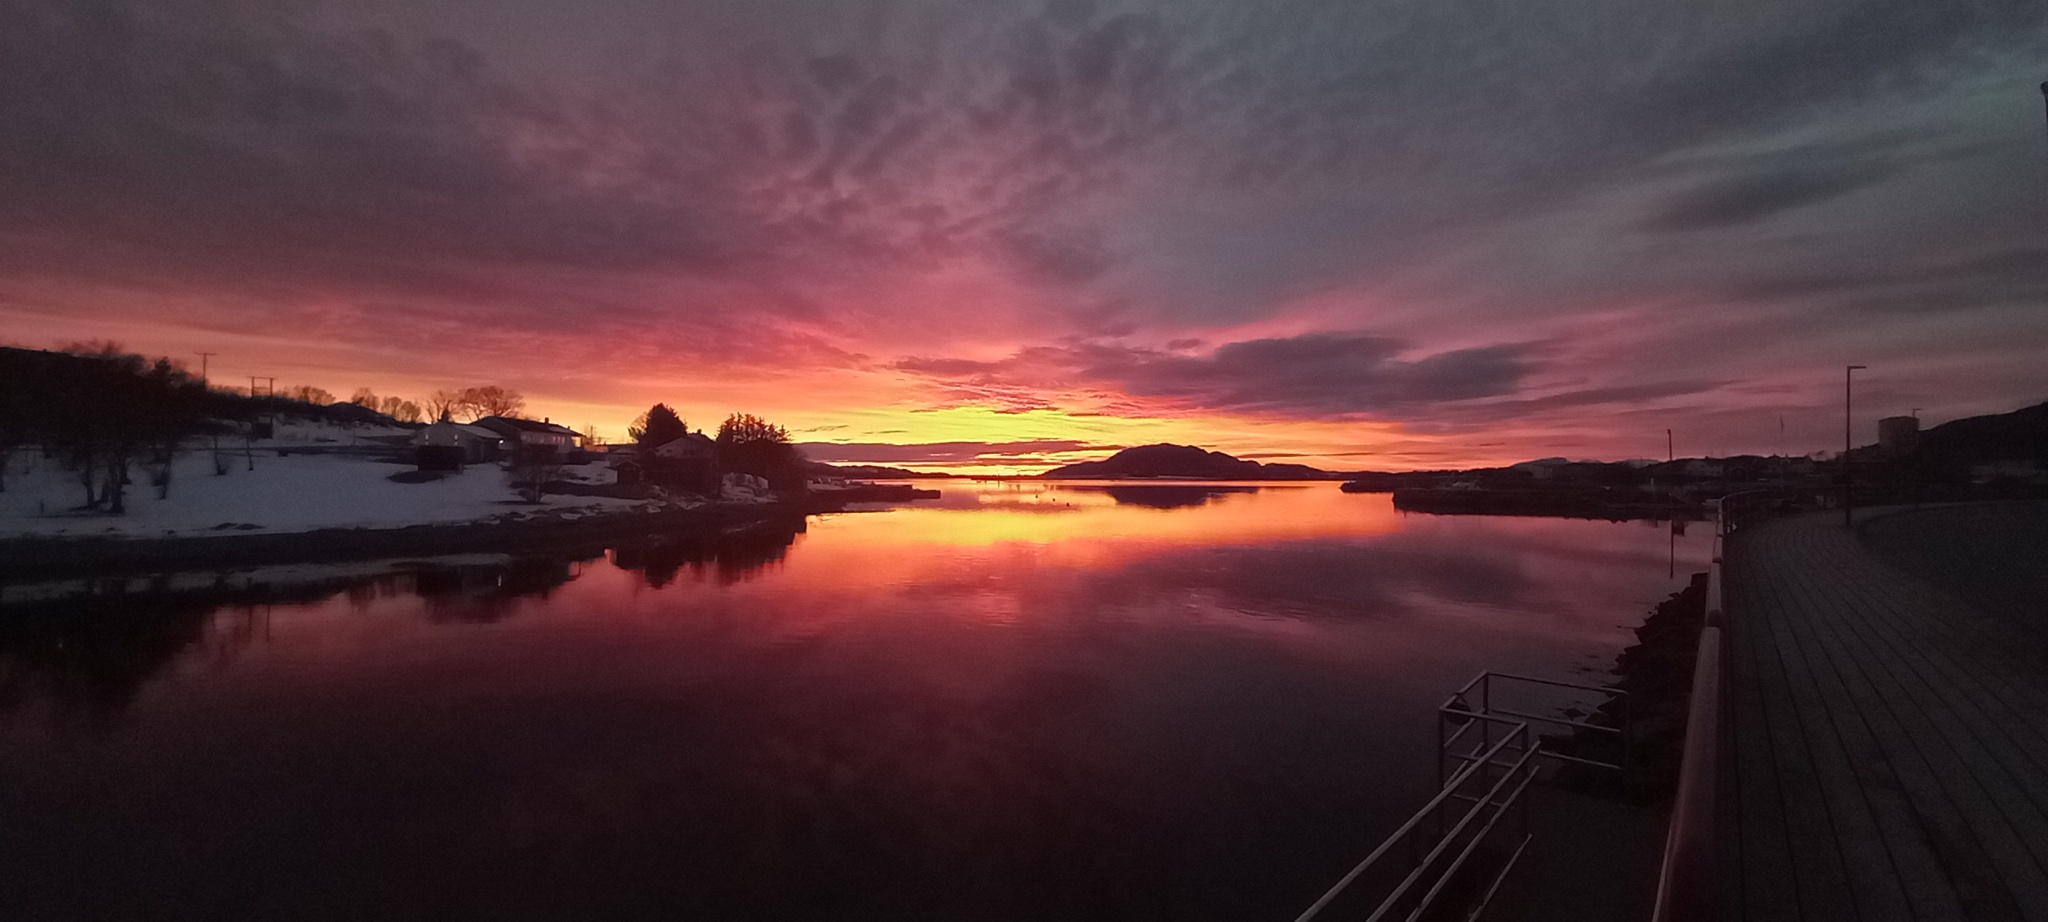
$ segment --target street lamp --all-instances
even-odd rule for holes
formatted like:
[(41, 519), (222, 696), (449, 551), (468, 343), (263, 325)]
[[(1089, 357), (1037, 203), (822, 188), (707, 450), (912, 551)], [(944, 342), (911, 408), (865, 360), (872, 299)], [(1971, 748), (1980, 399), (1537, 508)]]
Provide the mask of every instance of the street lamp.
[(1853, 399), (1852, 384), (1854, 371), (1867, 369), (1862, 365), (1847, 365), (1845, 371), (1845, 448), (1842, 456), (1844, 481), (1843, 498), (1844, 520), (1845, 527), (1853, 527), (1852, 515), (1853, 499), (1853, 468), (1850, 454), (1853, 449)]

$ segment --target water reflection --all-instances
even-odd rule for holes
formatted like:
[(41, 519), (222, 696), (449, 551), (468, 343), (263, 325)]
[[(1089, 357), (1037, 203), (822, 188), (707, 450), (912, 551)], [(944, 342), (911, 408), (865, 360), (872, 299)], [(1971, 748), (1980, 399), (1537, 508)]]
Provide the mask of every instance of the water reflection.
[(1235, 494), (1255, 493), (1258, 488), (1246, 486), (1208, 485), (1125, 484), (1101, 487), (1117, 504), (1141, 506), (1163, 510), (1206, 505), (1217, 499)]
[(309, 605), (340, 597), (354, 610), (367, 611), (400, 599), (417, 600), (429, 621), (487, 624), (511, 617), (530, 599), (543, 599), (581, 574), (583, 565), (604, 558), (659, 590), (685, 572), (697, 579), (728, 586), (778, 564), (806, 526), (800, 521), (760, 523), (730, 530), (634, 538), (604, 551), (546, 555), (486, 555), (328, 567), (273, 567), (230, 573), (193, 573), (137, 578), (70, 580), (41, 586), (13, 587), (0, 620), (0, 715), (34, 705), (55, 717), (85, 716), (100, 721), (119, 713), (151, 678), (202, 647), (216, 661), (255, 642), (277, 606)]
[(780, 564), (798, 537), (806, 530), (805, 522), (792, 523), (766, 523), (717, 534), (698, 534), (645, 539), (621, 544), (610, 549), (611, 562), (620, 569), (642, 572), (648, 585), (657, 589), (674, 582), (686, 567), (696, 581), (711, 579), (724, 586), (748, 579)]
[(28, 918), (381, 916), (1104, 919), (1268, 917), (1302, 905), (1413, 806), (1433, 780), (1431, 706), (1481, 667), (1556, 675), (1605, 665), (1646, 607), (1668, 591), (1668, 556), (1697, 565), (1705, 537), (1602, 522), (1402, 516), (1380, 496), (1340, 494), (1332, 485), (1187, 485), (1132, 500), (1107, 484), (952, 484), (935, 507), (837, 515), (721, 535), (671, 536), (549, 556), (482, 557), (6, 589), (0, 616), (0, 866), (1, 898)]

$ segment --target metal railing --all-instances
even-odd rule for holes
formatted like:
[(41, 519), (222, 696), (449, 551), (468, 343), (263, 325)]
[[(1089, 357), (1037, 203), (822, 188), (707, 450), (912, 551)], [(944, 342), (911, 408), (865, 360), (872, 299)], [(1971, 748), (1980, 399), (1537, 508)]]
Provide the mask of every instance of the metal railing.
[(1716, 501), (1716, 538), (1723, 539), (1763, 519), (1782, 512), (1791, 507), (1797, 496), (1793, 491), (1783, 489), (1744, 490), (1727, 494)]
[[(1543, 758), (1624, 773), (1628, 771), (1631, 731), (1626, 691), (1488, 671), (1479, 674), (1438, 707), (1438, 793), (1295, 920), (1310, 922), (1344, 896), (1374, 906), (1366, 920), (1438, 918), (1454, 910), (1469, 922), (1484, 915), (1526, 853), (1533, 838), (1526, 795)], [(1502, 705), (1519, 691), (1517, 685), (1532, 685), (1622, 700), (1622, 727)], [(1547, 749), (1534, 729), (1537, 724), (1618, 736), (1622, 755), (1613, 763)], [(1517, 817), (1512, 831), (1502, 825), (1511, 810)], [(1474, 864), (1484, 854), (1492, 863)]]
[[(1472, 727), (1475, 718), (1505, 718), (1613, 737), (1619, 745), (1620, 757), (1612, 763), (1564, 753), (1553, 748), (1542, 752), (1549, 759), (1616, 771), (1625, 777), (1630, 769), (1633, 735), (1633, 713), (1626, 690), (1489, 671), (1483, 672), (1450, 696), (1438, 710), (1438, 778), (1444, 778), (1448, 759), (1461, 763), (1471, 760), (1473, 754), (1457, 750), (1464, 733)], [(1547, 715), (1499, 704), (1503, 696), (1514, 694), (1518, 685), (1547, 687), (1600, 696), (1622, 704), (1620, 726), (1569, 717)], [(1497, 694), (1496, 682), (1506, 686)]]
[(1685, 922), (1717, 918), (1716, 820), (1722, 723), (1724, 614), (1725, 538), (1761, 518), (1782, 510), (1791, 498), (1781, 491), (1755, 491), (1722, 498), (1717, 517), (1716, 544), (1709, 572), (1705, 617), (1696, 652), (1680, 771), (1652, 916), (1653, 922)]
[[(1448, 893), (1468, 896), (1467, 921), (1480, 917), (1527, 850), (1530, 839), (1526, 793), (1535, 776), (1541, 745), (1525, 723), (1487, 718), (1504, 726), (1498, 739), (1452, 775), (1433, 798), (1295, 920), (1310, 922), (1359, 883), (1385, 890), (1365, 922), (1396, 919), (1413, 922), (1439, 909)], [(1504, 856), (1489, 874), (1471, 863), (1491, 841)], [(1517, 827), (1504, 843), (1496, 840), (1504, 819), (1512, 810), (1518, 817)]]

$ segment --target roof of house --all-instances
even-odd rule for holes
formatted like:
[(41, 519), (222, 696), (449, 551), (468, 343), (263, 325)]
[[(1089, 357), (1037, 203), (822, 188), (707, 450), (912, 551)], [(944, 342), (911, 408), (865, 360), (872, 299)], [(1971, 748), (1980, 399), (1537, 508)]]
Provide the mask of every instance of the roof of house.
[(520, 430), (559, 435), (577, 436), (576, 432), (572, 429), (549, 422), (509, 417), (491, 416), (478, 419), (475, 425), (501, 424)]
[(658, 454), (671, 457), (684, 454), (711, 452), (716, 451), (716, 442), (701, 432), (691, 432), (654, 447), (652, 451)]
[(446, 420), (442, 420), (430, 424), (415, 433), (411, 440), (412, 444), (426, 444), (432, 437), (427, 433), (431, 430), (451, 429), (462, 436), (496, 442), (500, 442), (504, 439), (502, 433), (488, 428), (471, 424), (461, 424)]

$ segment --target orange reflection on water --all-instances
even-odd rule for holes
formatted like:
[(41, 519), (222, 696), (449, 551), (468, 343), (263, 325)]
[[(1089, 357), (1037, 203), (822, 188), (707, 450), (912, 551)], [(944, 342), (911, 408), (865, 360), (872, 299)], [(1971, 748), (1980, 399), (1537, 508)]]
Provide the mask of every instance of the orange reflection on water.
[(1110, 570), (1165, 551), (1201, 547), (1240, 547), (1310, 539), (1365, 538), (1398, 532), (1401, 520), (1386, 496), (1343, 494), (1335, 483), (1295, 484), (1152, 484), (1069, 482), (968, 482), (942, 484), (943, 499), (932, 505), (914, 505), (878, 514), (860, 513), (825, 517), (810, 526), (814, 537), (830, 531), (832, 540), (808, 541), (795, 569), (828, 574), (832, 580), (858, 584), (897, 583), (929, 566), (933, 557), (1026, 552), (1037, 565)]
[(1334, 483), (1289, 485), (1228, 483), (970, 482), (941, 488), (946, 495), (967, 493), (973, 505), (955, 502), (936, 508), (914, 504), (859, 523), (863, 539), (892, 546), (938, 544), (968, 546), (1014, 541), (1048, 544), (1083, 539), (1112, 538), (1176, 545), (1240, 545), (1309, 538), (1387, 534), (1399, 529), (1398, 515), (1384, 497), (1342, 494)]

